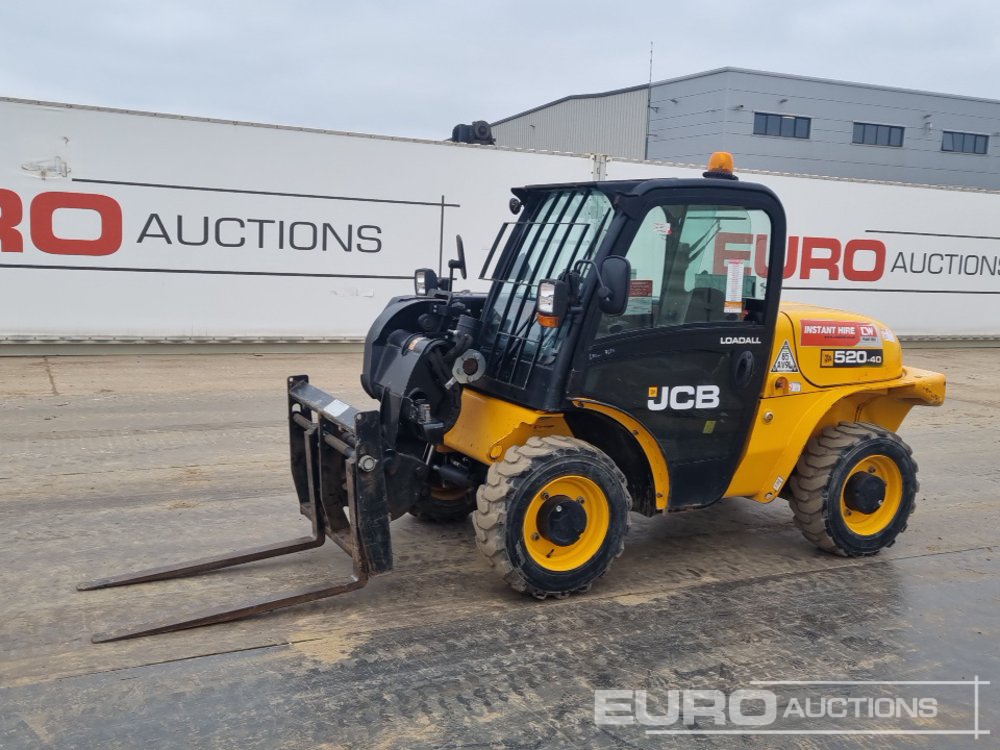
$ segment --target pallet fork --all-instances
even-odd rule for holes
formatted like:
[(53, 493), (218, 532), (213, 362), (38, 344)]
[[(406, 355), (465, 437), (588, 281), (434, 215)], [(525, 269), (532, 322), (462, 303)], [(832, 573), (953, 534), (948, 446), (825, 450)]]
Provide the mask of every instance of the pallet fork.
[(301, 513), (312, 521), (313, 535), (292, 540), (81, 583), (77, 590), (93, 590), (188, 576), (322, 546), (328, 537), (352, 557), (354, 571), (349, 581), (251, 600), (230, 608), (202, 610), (181, 618), (158, 621), (92, 635), (93, 643), (122, 640), (231, 621), (290, 606), (335, 596), (364, 587), (371, 577), (392, 570), (392, 554), (389, 527), (390, 519), (383, 462), (379, 411), (361, 412), (309, 384), (307, 375), (289, 377), (288, 396), (291, 466)]

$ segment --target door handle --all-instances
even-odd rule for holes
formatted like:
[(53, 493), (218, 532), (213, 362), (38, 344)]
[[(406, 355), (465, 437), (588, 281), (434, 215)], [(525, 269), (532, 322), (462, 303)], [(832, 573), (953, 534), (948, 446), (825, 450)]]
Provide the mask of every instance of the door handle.
[(733, 377), (735, 386), (739, 389), (746, 387), (752, 379), (755, 369), (755, 359), (753, 353), (747, 350), (740, 353), (734, 362)]

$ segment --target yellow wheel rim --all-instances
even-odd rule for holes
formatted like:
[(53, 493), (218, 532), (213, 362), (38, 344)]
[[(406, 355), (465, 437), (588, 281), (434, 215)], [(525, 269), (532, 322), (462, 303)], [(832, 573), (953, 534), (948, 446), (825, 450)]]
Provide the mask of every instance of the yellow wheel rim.
[[(894, 460), (884, 455), (872, 455), (861, 460), (853, 467), (845, 480), (840, 499), (840, 511), (845, 524), (850, 531), (860, 536), (871, 536), (877, 534), (887, 528), (896, 516), (901, 506), (903, 493), (903, 479), (900, 469)], [(885, 483), (885, 496), (882, 505), (871, 514), (849, 509), (845, 501), (845, 491), (848, 479), (858, 473), (867, 473), (877, 477)]]
[[(583, 565), (596, 555), (604, 543), (610, 524), (610, 508), (605, 494), (594, 481), (586, 477), (575, 475), (567, 475), (548, 482), (533, 498), (526, 512), (523, 525), (523, 538), (527, 551), (536, 564), (551, 571), (570, 571)], [(543, 507), (550, 498), (565, 498), (565, 502), (581, 503), (586, 515), (586, 525), (578, 539), (571, 544), (562, 547), (543, 537), (539, 527), (540, 514)]]

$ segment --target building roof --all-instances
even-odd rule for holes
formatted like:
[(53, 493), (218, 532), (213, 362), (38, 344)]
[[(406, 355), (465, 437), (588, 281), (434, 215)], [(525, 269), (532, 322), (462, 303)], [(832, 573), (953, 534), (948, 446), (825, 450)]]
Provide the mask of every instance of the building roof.
[(597, 93), (570, 95), (529, 109), (519, 113), (498, 120), (491, 123), (492, 127), (521, 117), (571, 100), (592, 99), (606, 97), (642, 90), (648, 88), (650, 84), (642, 84), (635, 86), (628, 87)]
[(883, 91), (921, 95), (1000, 105), (1000, 100), (939, 92), (874, 84), (758, 70), (727, 66), (710, 70), (657, 81), (651, 83), (588, 94), (570, 95), (501, 119), (490, 124), (494, 126), (571, 100), (601, 98), (657, 86), (730, 72), (828, 84), (842, 85)]

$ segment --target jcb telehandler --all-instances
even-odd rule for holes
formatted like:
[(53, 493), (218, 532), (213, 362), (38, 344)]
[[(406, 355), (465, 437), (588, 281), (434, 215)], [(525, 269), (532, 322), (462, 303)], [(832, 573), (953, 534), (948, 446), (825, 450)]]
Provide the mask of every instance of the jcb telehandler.
[(393, 298), (372, 326), (366, 340), (361, 385), (381, 406), (362, 412), (295, 376), (288, 383), (291, 466), (301, 512), (311, 520), (314, 534), (299, 540), (83, 584), (84, 589), (176, 577), (318, 546), (329, 536), (354, 558), (351, 581), (248, 603), (236, 608), (95, 636), (97, 642), (219, 622), (352, 590), (393, 567), (389, 522), (408, 512), (431, 521), (454, 521), (472, 513), (478, 547), (511, 588), (542, 598), (587, 591), (622, 552), (631, 511), (646, 515), (704, 507), (725, 498), (744, 497), (763, 503), (785, 496), (805, 537), (823, 550), (846, 556), (870, 555), (893, 543), (908, 523), (918, 486), (912, 452), (894, 432), (913, 405), (943, 403), (944, 376), (903, 366), (900, 345), (888, 326), (861, 315), (792, 303), (779, 304), (786, 247), (786, 217), (778, 198), (765, 186), (736, 181), (730, 154), (715, 154), (703, 179), (661, 179), (533, 186), (515, 190), (509, 206), (520, 218), (502, 227), (482, 271), (493, 282), (487, 294), (455, 291), (455, 272), (467, 275), (461, 241), (447, 280), (424, 268), (415, 273), (415, 295)]

